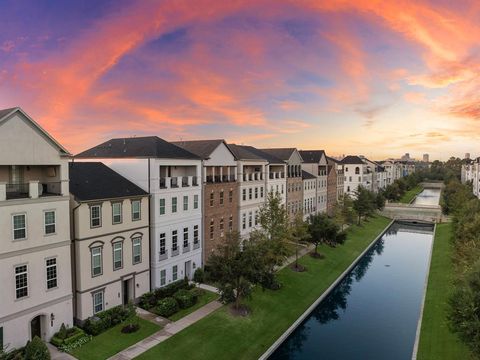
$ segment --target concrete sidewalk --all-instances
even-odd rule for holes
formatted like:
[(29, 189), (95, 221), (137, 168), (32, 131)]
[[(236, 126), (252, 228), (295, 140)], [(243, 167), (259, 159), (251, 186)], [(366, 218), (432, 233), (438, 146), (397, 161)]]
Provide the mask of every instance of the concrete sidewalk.
[(224, 305), (217, 301), (212, 301), (201, 308), (177, 321), (166, 324), (164, 328), (117, 354), (111, 357), (110, 360), (125, 360), (132, 359), (136, 357), (157, 345), (208, 315), (222, 306)]
[(51, 359), (52, 360), (76, 360), (74, 357), (67, 353), (63, 352), (62, 352), (59, 350), (53, 345), (49, 343), (46, 343), (48, 349), (50, 353)]

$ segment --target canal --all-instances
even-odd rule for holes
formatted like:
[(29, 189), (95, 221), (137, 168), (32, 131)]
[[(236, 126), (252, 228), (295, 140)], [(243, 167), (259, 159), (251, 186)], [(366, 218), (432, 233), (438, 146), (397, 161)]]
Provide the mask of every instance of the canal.
[(417, 196), (413, 202), (414, 205), (438, 205), (439, 203), (441, 191), (440, 189), (425, 188), (421, 193), (417, 195)]
[(395, 222), (365, 255), (352, 270), (274, 352), (268, 359), (339, 359), (343, 360), (358, 359), (378, 360), (382, 359), (411, 359), (424, 289), (433, 238), (433, 225), (425, 225)]

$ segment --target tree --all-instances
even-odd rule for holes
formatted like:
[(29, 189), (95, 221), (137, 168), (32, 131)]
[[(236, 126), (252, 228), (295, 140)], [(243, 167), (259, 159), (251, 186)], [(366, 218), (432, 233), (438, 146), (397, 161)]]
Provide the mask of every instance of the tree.
[(45, 343), (36, 335), (32, 340), (28, 342), (25, 348), (24, 359), (27, 360), (50, 360), (50, 354), (48, 349)]
[(366, 216), (370, 214), (374, 211), (375, 207), (374, 194), (368, 190), (361, 186), (359, 186), (355, 193), (355, 198), (353, 202), (353, 207), (356, 212), (358, 216), (358, 226), (361, 222), (361, 218)]
[(309, 230), (310, 238), (307, 240), (315, 245), (315, 250), (313, 256), (317, 258), (321, 256), (318, 252), (318, 245), (323, 244), (328, 244), (334, 246), (339, 243), (345, 242), (346, 234), (342, 232), (337, 224), (325, 214), (317, 214), (315, 215), (311, 215), (309, 219), (308, 232)]
[(309, 239), (310, 235), (308, 231), (308, 224), (303, 220), (303, 216), (301, 212), (298, 212), (295, 216), (293, 223), (291, 227), (291, 238), (295, 245), (295, 259), (294, 270), (299, 271), (303, 271), (304, 269), (303, 267), (299, 266), (298, 261), (298, 256), (299, 248), (301, 244)]
[(334, 209), (334, 213), (333, 217), (335, 221), (340, 227), (343, 232), (345, 224), (354, 224), (356, 214), (353, 208), (353, 202), (351, 198), (347, 193), (341, 198), (340, 198)]
[(375, 196), (375, 203), (376, 209), (381, 210), (384, 208), (386, 200), (385, 199), (385, 195), (384, 197), (383, 191), (379, 191)]
[(253, 285), (259, 283), (260, 278), (262, 262), (260, 260), (260, 255), (254, 243), (248, 240), (242, 242), (238, 232), (230, 232), (226, 234), (225, 241), (218, 246), (210, 257), (207, 263), (211, 279), (219, 284), (219, 289), (221, 293), (223, 301), (228, 302), (233, 301), (235, 310), (240, 311), (242, 307), (242, 300), (251, 296)]

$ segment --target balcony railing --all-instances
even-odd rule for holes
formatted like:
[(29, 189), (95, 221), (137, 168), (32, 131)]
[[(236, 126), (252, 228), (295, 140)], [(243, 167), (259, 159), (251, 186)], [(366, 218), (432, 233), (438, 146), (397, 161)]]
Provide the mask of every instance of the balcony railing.
[(61, 196), (64, 192), (68, 191), (68, 181), (48, 182), (41, 182), (37, 180), (32, 180), (27, 183), (14, 184), (8, 183), (0, 183), (0, 201), (4, 200), (25, 199), (29, 198), (34, 199), (41, 197), (54, 196)]
[(29, 198), (30, 197), (29, 192), (29, 184), (27, 183), (25, 184), (6, 184), (6, 198), (7, 200), (14, 199)]
[(159, 261), (166, 260), (168, 257), (168, 251), (166, 248), (163, 253), (161, 252), (159, 252)]
[(187, 176), (183, 176), (182, 179), (182, 187), (188, 187), (189, 185), (188, 177)]
[(183, 253), (189, 252), (190, 250), (190, 244), (186, 245), (188, 246), (183, 246)]
[(200, 248), (200, 244), (197, 240), (197, 242), (194, 242), (193, 245), (193, 250)]
[(171, 256), (173, 257), (179, 255), (179, 249), (178, 247), (175, 249), (172, 248), (172, 252)]
[(170, 184), (171, 188), (177, 188), (178, 186), (178, 178), (176, 177), (174, 177), (170, 179)]
[(243, 181), (256, 181), (263, 180), (263, 177), (262, 173), (256, 172), (255, 173), (243, 174)]
[(161, 189), (176, 188), (182, 187), (198, 186), (198, 177), (196, 176), (182, 176), (178, 177), (161, 177), (159, 180), (159, 188)]

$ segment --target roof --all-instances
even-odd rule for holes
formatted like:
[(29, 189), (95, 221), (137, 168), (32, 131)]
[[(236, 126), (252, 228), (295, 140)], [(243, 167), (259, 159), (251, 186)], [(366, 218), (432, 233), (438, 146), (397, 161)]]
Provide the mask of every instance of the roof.
[(312, 174), (304, 170), (302, 170), (302, 180), (317, 179), (315, 178), (317, 177)]
[(265, 161), (266, 159), (252, 152), (251, 151), (251, 147), (247, 146), (232, 144), (227, 144), (227, 145), (234, 155), (237, 160), (250, 160)]
[(285, 164), (285, 161), (271, 154), (251, 146), (244, 146), (248, 151), (268, 161), (269, 164)]
[(100, 162), (69, 162), (70, 181), (69, 184), (70, 193), (74, 195), (76, 200), (83, 201), (141, 196), (146, 196), (148, 193), (110, 168)]
[(145, 137), (118, 138), (112, 139), (76, 155), (77, 158), (119, 158), (142, 157), (164, 158), (183, 159), (200, 159), (200, 157), (178, 146), (164, 140), (156, 136), (149, 136)]
[(292, 153), (296, 151), (296, 148), (268, 148), (264, 149), (258, 149), (265, 153), (269, 154), (277, 158), (282, 160), (287, 161), (289, 160), (292, 154)]
[(365, 164), (363, 160), (359, 157), (355, 155), (349, 155), (342, 159), (341, 163), (344, 164)]
[(304, 162), (309, 163), (317, 163), (321, 161), (322, 156), (326, 156), (325, 151), (323, 150), (302, 150), (300, 151), (299, 151), (302, 158)]
[(66, 148), (65, 148), (57, 141), (45, 130), (35, 121), (24, 111), (19, 107), (12, 107), (14, 108), (0, 109), (0, 125), (4, 121), (11, 115), (16, 112), (20, 112), (23, 116), (29, 120), (40, 133), (46, 139), (60, 151), (62, 156), (72, 156)]
[(326, 155), (326, 159), (336, 163), (337, 164), (341, 164), (342, 162), (340, 160), (327, 156)]
[[(226, 145), (226, 142), (222, 139), (215, 139), (213, 140), (201, 140), (183, 141), (171, 142), (171, 143), (184, 149), (198, 156), (204, 160), (209, 159), (212, 153), (219, 145), (223, 143)], [(228, 150), (231, 151), (227, 146)]]

